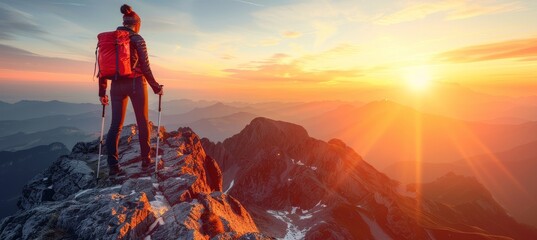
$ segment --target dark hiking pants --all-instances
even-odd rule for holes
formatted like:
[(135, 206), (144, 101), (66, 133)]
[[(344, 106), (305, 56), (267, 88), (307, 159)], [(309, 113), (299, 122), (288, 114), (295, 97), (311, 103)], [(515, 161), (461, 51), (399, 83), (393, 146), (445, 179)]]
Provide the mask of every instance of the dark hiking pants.
[(113, 80), (111, 84), (110, 97), (111, 97), (112, 117), (111, 123), (106, 140), (106, 145), (108, 153), (108, 157), (107, 160), (110, 168), (118, 165), (118, 146), (120, 135), (122, 130), (125, 117), (128, 100), (130, 97), (134, 111), (138, 129), (142, 160), (149, 159), (150, 155), (149, 125), (148, 118), (148, 107), (147, 82), (141, 77), (133, 79), (123, 79)]

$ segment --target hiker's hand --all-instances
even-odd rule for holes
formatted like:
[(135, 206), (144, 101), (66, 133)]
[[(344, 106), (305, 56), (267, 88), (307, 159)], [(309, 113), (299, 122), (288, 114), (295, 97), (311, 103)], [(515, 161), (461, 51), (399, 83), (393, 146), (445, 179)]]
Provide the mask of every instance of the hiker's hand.
[(102, 105), (107, 105), (109, 104), (109, 100), (107, 95), (100, 97), (100, 101)]
[(161, 95), (165, 94), (164, 93), (163, 89), (163, 85), (160, 85), (160, 91), (156, 94)]

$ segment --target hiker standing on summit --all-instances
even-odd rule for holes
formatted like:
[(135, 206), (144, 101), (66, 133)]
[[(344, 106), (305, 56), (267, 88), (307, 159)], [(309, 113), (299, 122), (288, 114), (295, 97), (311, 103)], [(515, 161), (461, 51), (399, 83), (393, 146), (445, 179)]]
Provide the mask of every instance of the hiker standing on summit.
[(109, 176), (117, 176), (125, 173), (120, 167), (118, 159), (118, 149), (119, 137), (123, 126), (128, 100), (130, 97), (134, 111), (139, 132), (139, 140), (141, 151), (142, 168), (146, 169), (153, 165), (153, 161), (150, 156), (150, 127), (148, 119), (148, 106), (147, 83), (151, 87), (154, 93), (161, 95), (163, 94), (163, 86), (158, 84), (155, 79), (150, 68), (147, 50), (145, 41), (139, 34), (141, 23), (141, 19), (132, 9), (129, 5), (125, 4), (121, 6), (120, 10), (123, 15), (123, 26), (118, 27), (117, 30), (128, 31), (130, 39), (130, 59), (133, 73), (128, 76), (116, 76), (111, 84), (110, 97), (110, 101), (106, 94), (107, 82), (107, 77), (99, 76), (99, 92), (100, 102), (104, 105), (108, 105), (111, 101), (112, 111), (112, 118), (110, 128), (106, 140), (106, 146), (108, 154), (107, 160), (109, 168)]

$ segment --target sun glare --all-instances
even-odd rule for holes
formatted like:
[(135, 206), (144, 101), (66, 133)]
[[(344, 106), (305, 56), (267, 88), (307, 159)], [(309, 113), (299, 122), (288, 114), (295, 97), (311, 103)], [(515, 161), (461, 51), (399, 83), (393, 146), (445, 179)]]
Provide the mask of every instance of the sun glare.
[(430, 82), (432, 78), (430, 68), (426, 66), (415, 66), (417, 67), (412, 67), (404, 68), (403, 71), (403, 75), (406, 82), (406, 85), (411, 89), (415, 91), (423, 91), (428, 88)]

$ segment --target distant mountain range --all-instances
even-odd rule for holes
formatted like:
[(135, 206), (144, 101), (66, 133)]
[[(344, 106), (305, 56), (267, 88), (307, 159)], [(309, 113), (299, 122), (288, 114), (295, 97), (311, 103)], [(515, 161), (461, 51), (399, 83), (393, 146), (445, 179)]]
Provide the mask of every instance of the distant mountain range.
[(34, 101), (24, 100), (13, 104), (2, 102), (0, 100), (0, 120), (21, 120), (35, 118), (39, 118), (44, 116), (61, 115), (75, 115), (99, 110), (100, 104), (82, 103), (71, 103), (56, 101)]
[(256, 112), (253, 108), (246, 107), (242, 108), (226, 105), (220, 102), (206, 107), (196, 108), (192, 110), (182, 114), (172, 115), (165, 115), (163, 118), (163, 124), (167, 125), (169, 128), (174, 129), (185, 125), (189, 123), (204, 119), (213, 119), (219, 117), (227, 116), (233, 114), (243, 112)]
[(256, 116), (264, 116), (276, 119), (294, 122), (299, 122), (311, 118), (320, 114), (337, 108), (342, 105), (358, 106), (362, 103), (348, 103), (337, 101), (323, 101), (321, 102), (293, 102), (289, 103), (281, 102), (253, 103), (223, 103), (219, 102), (203, 107), (198, 107), (182, 114), (170, 115), (164, 115), (162, 122), (169, 129), (174, 129), (184, 126), (189, 126), (196, 130), (201, 136), (206, 137), (214, 141), (221, 141), (239, 132), (249, 122)]
[[(100, 126), (102, 105), (86, 103), (82, 104), (69, 103), (56, 101), (21, 101), (13, 104), (0, 102), (0, 136), (5, 136), (15, 134), (21, 132), (28, 134), (63, 127), (77, 128), (85, 132), (92, 133), (100, 131)], [(130, 106), (129, 106), (124, 124), (135, 123), (134, 115)], [(105, 115), (106, 125), (109, 125), (111, 117), (110, 106), (107, 106)], [(155, 111), (149, 110), (150, 118), (156, 122), (157, 114)]]
[(15, 151), (27, 149), (42, 145), (47, 145), (56, 142), (61, 142), (70, 150), (77, 142), (84, 141), (88, 141), (98, 137), (96, 134), (89, 134), (76, 128), (68, 127), (59, 127), (52, 129), (28, 134), (21, 132), (11, 135), (0, 137), (0, 151)]
[(469, 156), (492, 151), (498, 152), (537, 140), (537, 121), (511, 125), (501, 124), (490, 124), (466, 121), (435, 115), (420, 112), (412, 108), (389, 101), (375, 101), (361, 107), (345, 106), (310, 119), (301, 124), (312, 131), (312, 135), (321, 139), (340, 138), (369, 159), (371, 163), (378, 168), (382, 169), (395, 162), (419, 160), (429, 162), (449, 162)]
[(222, 141), (230, 136), (239, 132), (252, 120), (258, 116), (250, 113), (244, 112), (239, 112), (233, 114), (221, 117), (204, 119), (198, 120), (185, 125), (188, 126), (198, 133), (201, 137), (207, 137), (214, 141)]
[[(210, 106), (217, 103), (217, 101), (205, 101), (203, 100), (199, 101), (195, 101), (187, 99), (182, 99), (166, 101), (166, 97), (165, 95), (161, 105), (164, 110), (164, 114), (170, 115), (186, 113), (196, 108), (202, 108)], [(158, 109), (158, 103), (155, 103), (151, 105), (153, 110), (154, 109)]]
[[(76, 128), (86, 132), (95, 132), (100, 131), (100, 127), (101, 115), (100, 111), (96, 111), (73, 115), (56, 115), (20, 120), (4, 120), (0, 121), (0, 136), (5, 136), (15, 134), (20, 132), (27, 133), (32, 133), (63, 127), (67, 127)], [(109, 125), (110, 118), (106, 117), (106, 124)]]
[(0, 181), (2, 184), (2, 191), (0, 195), (0, 219), (12, 214), (17, 210), (17, 201), (21, 194), (21, 190), (24, 185), (36, 175), (46, 169), (54, 161), (60, 156), (68, 154), (70, 152), (62, 143), (52, 143), (52, 144), (33, 147), (29, 149), (14, 152), (6, 151), (0, 151)]
[[(390, 101), (393, 101), (406, 106), (410, 106), (418, 111), (469, 121), (488, 122), (492, 122), (496, 119), (503, 118), (522, 119), (525, 121), (537, 120), (537, 101), (535, 96), (521, 97), (515, 97), (495, 95), (479, 92), (478, 88), (472, 89), (459, 84), (454, 83), (434, 82), (426, 91), (417, 93), (398, 88), (370, 93), (369, 95), (377, 96), (371, 100), (385, 98)], [(507, 122), (510, 123), (519, 123), (519, 119), (515, 122)]]
[[(449, 162), (469, 156), (483, 153), (487, 151), (498, 152), (537, 140), (537, 122), (527, 122), (516, 124), (496, 124), (468, 121), (420, 112), (413, 108), (390, 101), (377, 101), (366, 104), (335, 101), (310, 102), (226, 103), (206, 101), (174, 100), (165, 103), (162, 118), (162, 125), (171, 130), (186, 126), (192, 126), (203, 136), (216, 141), (220, 141), (235, 134), (241, 129), (255, 116), (264, 116), (269, 118), (297, 123), (308, 129), (313, 136), (326, 140), (336, 137), (342, 139), (359, 152), (370, 159), (371, 164), (382, 169), (394, 162), (403, 161), (412, 161), (419, 156), (423, 161), (434, 162)], [(94, 105), (94, 111), (79, 114), (51, 115), (22, 120), (0, 120), (0, 137), (22, 132), (27, 134), (62, 127), (74, 127), (89, 133), (100, 132), (100, 105)], [(54, 106), (68, 103), (27, 101), (26, 105), (34, 102), (36, 106), (49, 104)], [(133, 114), (129, 111), (125, 124), (134, 122)], [(109, 107), (107, 109), (105, 126), (109, 126), (110, 116)], [(515, 121), (511, 118), (503, 118), (490, 121), (492, 122)], [(157, 121), (156, 113), (152, 111), (150, 118), (153, 122)], [(491, 102), (494, 98), (489, 96), (484, 99)], [(421, 144), (420, 149), (416, 148), (417, 143)], [(179, 114), (168, 114), (174, 112), (183, 112)], [(390, 151), (386, 151), (386, 146), (390, 146)], [(517, 122), (524, 121), (519, 117)]]
[[(412, 183), (421, 180), (421, 182), (430, 182), (447, 173), (452, 172), (469, 176), (473, 176), (479, 180), (493, 194), (494, 198), (514, 216), (522, 222), (537, 226), (537, 188), (535, 188), (535, 182), (537, 182), (537, 175), (534, 173), (537, 168), (537, 140), (502, 152), (473, 156), (462, 160), (444, 163), (437, 163), (425, 162), (419, 163), (410, 161), (408, 162), (397, 162), (383, 170), (385, 173), (404, 184)], [(419, 175), (416, 173), (417, 168), (421, 170)], [(420, 175), (420, 179), (415, 178)]]
[[(513, 98), (483, 94), (457, 85), (442, 84), (438, 83), (428, 94), (423, 94), (417, 99), (406, 92), (394, 90), (386, 93), (387, 100), (401, 103), (420, 112), (439, 114), (438, 116), (446, 116), (450, 119), (480, 120), (482, 124), (503, 125), (521, 124), (537, 118), (537, 114), (531, 116), (532, 112), (537, 112), (537, 102), (532, 102), (533, 98)], [(266, 102), (256, 103), (238, 102), (196, 101), (185, 99), (163, 101), (162, 124), (170, 129), (175, 129), (200, 120), (215, 119), (242, 112), (300, 124), (306, 127), (314, 136), (325, 139), (342, 136), (337, 135), (331, 136), (323, 135), (328, 124), (320, 129), (315, 124), (317, 118), (327, 116), (345, 106), (358, 108), (364, 106), (363, 102), (326, 101), (308, 102)], [(54, 101), (26, 101), (15, 103), (0, 102), (0, 123), (0, 137), (21, 132), (28, 133), (47, 130), (58, 127), (75, 127), (83, 131), (96, 132), (100, 131), (98, 122), (101, 108), (99, 104), (77, 104)], [(150, 119), (156, 123), (157, 117), (155, 102), (150, 111)], [(134, 118), (130, 111), (125, 123), (134, 123)], [(225, 133), (221, 132), (216, 136), (206, 135), (220, 140)], [(365, 100), (378, 93), (372, 93), (363, 95)], [(231, 129), (243, 128), (242, 121), (240, 126), (235, 126)], [(222, 129), (227, 128), (219, 125), (217, 128)], [(236, 133), (225, 132), (230, 136)], [(25, 120), (25, 122), (12, 121), (14, 120)], [(107, 122), (110, 115), (107, 110)], [(416, 105), (417, 100), (421, 104)]]
[[(101, 114), (101, 105), (87, 103), (79, 104), (56, 101), (30, 101), (26, 100), (15, 103), (0, 102), (0, 150), (14, 151), (32, 148), (39, 145), (48, 144), (55, 142), (61, 142), (71, 149), (78, 141), (87, 141), (96, 136), (100, 130)], [(176, 111), (189, 111), (200, 106), (205, 106), (212, 102), (182, 100), (166, 102), (169, 104), (168, 109)], [(111, 118), (110, 107), (107, 107), (105, 117), (105, 132), (107, 131)], [(128, 111), (125, 121), (126, 125), (135, 121), (132, 111)], [(151, 120), (157, 122), (157, 113), (154, 111), (149, 111)], [(223, 127), (223, 134), (229, 134)], [(200, 123), (199, 127), (203, 127), (203, 123)], [(235, 131), (241, 130), (231, 127)]]
[[(412, 190), (423, 196), (424, 199), (437, 202), (441, 204), (439, 208), (432, 210), (436, 214), (440, 216), (445, 220), (453, 222), (457, 222), (461, 217), (465, 219), (469, 222), (479, 222), (478, 226), (483, 229), (494, 229), (495, 234), (512, 237), (514, 239), (528, 239), (532, 231), (530, 227), (523, 226), (514, 220), (494, 198), (486, 188), (474, 178), (449, 173), (430, 183), (420, 184), (415, 184), (411, 186)], [(456, 211), (456, 215), (452, 214)]]

